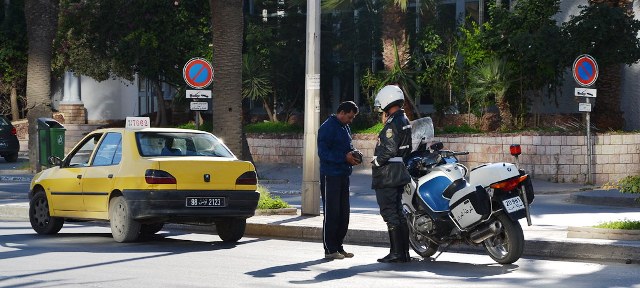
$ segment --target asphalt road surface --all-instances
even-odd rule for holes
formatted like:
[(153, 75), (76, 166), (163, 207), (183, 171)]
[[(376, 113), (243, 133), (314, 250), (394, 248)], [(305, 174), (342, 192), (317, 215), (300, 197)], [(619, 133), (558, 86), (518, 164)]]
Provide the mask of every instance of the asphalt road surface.
[(124, 244), (113, 242), (108, 226), (87, 222), (66, 223), (60, 234), (52, 236), (35, 235), (28, 222), (0, 222), (0, 287), (590, 287), (640, 287), (639, 264), (598, 263), (521, 259), (512, 265), (498, 265), (487, 256), (450, 253), (444, 253), (435, 261), (418, 261), (402, 264), (377, 264), (376, 259), (386, 254), (389, 248), (347, 245), (345, 249), (357, 255), (351, 259), (328, 261), (323, 259), (323, 251), (320, 243), (258, 238), (244, 238), (237, 244), (224, 244), (217, 235), (191, 234), (175, 231), (163, 231), (148, 241)]

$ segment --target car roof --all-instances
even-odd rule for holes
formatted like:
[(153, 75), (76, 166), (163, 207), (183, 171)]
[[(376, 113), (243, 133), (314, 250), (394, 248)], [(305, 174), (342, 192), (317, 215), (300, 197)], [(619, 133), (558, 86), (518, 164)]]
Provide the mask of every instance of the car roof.
[(192, 133), (209, 134), (209, 132), (198, 130), (189, 129), (175, 128), (148, 128), (138, 129), (116, 128), (104, 128), (98, 129), (93, 131), (92, 133), (100, 133), (117, 132), (124, 133), (147, 132), (155, 132), (176, 133)]

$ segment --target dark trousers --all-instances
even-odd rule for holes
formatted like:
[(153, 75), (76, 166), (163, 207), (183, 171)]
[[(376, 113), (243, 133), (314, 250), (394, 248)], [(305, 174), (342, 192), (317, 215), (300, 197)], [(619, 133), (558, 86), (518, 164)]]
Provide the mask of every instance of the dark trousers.
[(406, 225), (406, 219), (403, 214), (402, 210), (402, 206), (401, 199), (403, 191), (403, 186), (399, 186), (397, 187), (387, 188), (383, 188), (375, 189), (377, 202), (380, 208), (380, 213), (383, 219), (389, 227), (399, 227), (402, 225)]
[(349, 191), (350, 180), (348, 176), (333, 176), (321, 175), (320, 184), (323, 207), (324, 218), (323, 225), (323, 242), (325, 254), (335, 253), (343, 250), (343, 241), (348, 229), (350, 212)]

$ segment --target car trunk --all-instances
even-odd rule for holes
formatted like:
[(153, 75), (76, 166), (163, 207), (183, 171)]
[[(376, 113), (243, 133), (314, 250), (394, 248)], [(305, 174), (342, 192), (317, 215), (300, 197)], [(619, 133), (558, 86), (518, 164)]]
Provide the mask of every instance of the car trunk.
[(178, 190), (235, 190), (242, 189), (242, 186), (236, 187), (236, 181), (240, 175), (248, 171), (255, 171), (253, 165), (249, 162), (235, 160), (227, 158), (201, 157), (191, 157), (173, 158), (169, 159), (163, 159), (159, 160), (159, 169), (168, 172), (176, 178)]

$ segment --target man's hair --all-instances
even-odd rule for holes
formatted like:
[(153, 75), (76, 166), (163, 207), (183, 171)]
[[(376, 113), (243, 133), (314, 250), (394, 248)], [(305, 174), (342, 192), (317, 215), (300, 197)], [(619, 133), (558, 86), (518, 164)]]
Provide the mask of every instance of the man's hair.
[(357, 115), (359, 110), (356, 104), (352, 101), (345, 101), (341, 103), (340, 103), (337, 110), (337, 113), (343, 112), (348, 113), (353, 112)]

